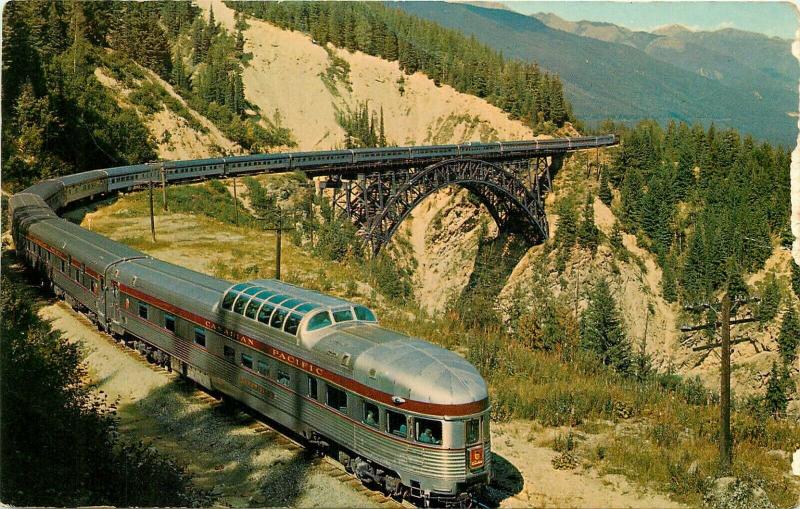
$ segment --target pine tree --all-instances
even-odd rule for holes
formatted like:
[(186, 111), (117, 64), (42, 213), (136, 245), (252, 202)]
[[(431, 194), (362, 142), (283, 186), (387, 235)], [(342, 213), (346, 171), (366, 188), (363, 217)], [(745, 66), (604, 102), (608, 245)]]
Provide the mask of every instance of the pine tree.
[(599, 279), (589, 297), (588, 306), (581, 316), (580, 327), (581, 346), (597, 355), (603, 364), (610, 366), (622, 374), (630, 374), (632, 367), (631, 345), (625, 333), (618, 308), (610, 289), (608, 282), (604, 279)]
[(613, 195), (608, 181), (608, 177), (606, 173), (607, 172), (603, 172), (600, 179), (599, 198), (605, 205), (610, 207), (613, 199)]
[(599, 231), (595, 223), (593, 201), (592, 195), (587, 195), (583, 210), (581, 222), (578, 231), (578, 241), (580, 245), (589, 249), (593, 254), (597, 251), (599, 236)]
[(780, 367), (774, 362), (773, 362), (765, 394), (764, 401), (765, 408), (768, 413), (776, 417), (781, 417), (785, 415), (788, 405), (788, 392), (793, 384), (789, 375), (788, 370), (785, 364)]
[(379, 135), (378, 146), (383, 147), (387, 147), (387, 142), (385, 134), (384, 121), (384, 117), (383, 108), (381, 105), (380, 112), (380, 118)]
[(577, 220), (574, 208), (567, 202), (563, 202), (559, 208), (559, 216), (556, 233), (557, 237), (557, 242), (562, 248), (567, 249), (571, 248), (575, 243), (577, 239)]
[(672, 256), (667, 256), (663, 264), (662, 279), (661, 283), (663, 296), (666, 301), (672, 303), (677, 300), (677, 286), (674, 265), (675, 267), (675, 262)]
[[(771, 321), (776, 317), (781, 301), (780, 289), (774, 273), (771, 273), (767, 276), (766, 281), (761, 293), (760, 301), (757, 308), (756, 315), (759, 322), (763, 325)], [(792, 307), (790, 303), (790, 308)]]
[(791, 283), (793, 291), (796, 297), (800, 298), (800, 266), (793, 261), (790, 262), (791, 268)]
[(610, 236), (610, 243), (613, 248), (618, 250), (624, 248), (623, 241), (622, 232), (619, 221), (615, 221), (613, 225)]
[(796, 358), (798, 345), (800, 342), (800, 322), (793, 304), (789, 303), (787, 310), (782, 319), (781, 329), (777, 340), (781, 357), (785, 364), (792, 364)]

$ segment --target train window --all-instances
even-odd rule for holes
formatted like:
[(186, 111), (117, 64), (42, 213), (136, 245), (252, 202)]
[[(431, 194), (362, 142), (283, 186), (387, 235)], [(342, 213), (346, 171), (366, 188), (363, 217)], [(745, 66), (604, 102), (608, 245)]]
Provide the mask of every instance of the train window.
[(165, 314), (165, 328), (171, 332), (175, 332), (176, 330), (176, 325), (175, 318), (173, 315), (169, 314)]
[(305, 303), (300, 306), (299, 306), (294, 310), (303, 313), (305, 313), (317, 307), (313, 304), (309, 303)]
[(145, 304), (139, 303), (138, 308), (138, 316), (144, 319), (148, 319), (148, 306)]
[(471, 445), (479, 442), (480, 438), (480, 423), (479, 419), (471, 419), (466, 422), (466, 445)]
[(64, 273), (66, 272), (66, 265), (65, 260), (62, 259), (61, 262), (61, 272)]
[(286, 320), (286, 323), (284, 327), (284, 331), (290, 334), (295, 335), (297, 334), (298, 327), (302, 317), (295, 313), (291, 313)]
[(276, 293), (274, 292), (266, 290), (260, 292), (255, 296), (262, 300), (264, 300), (270, 297)]
[(94, 280), (90, 280), (90, 289), (92, 293), (96, 293), (96, 287), (95, 282)]
[(373, 312), (369, 309), (363, 306), (355, 306), (354, 309), (356, 317), (359, 320), (375, 322), (377, 320)]
[(233, 310), (235, 313), (242, 314), (246, 303), (250, 300), (249, 296), (241, 295), (236, 301), (233, 307)]
[(257, 294), (261, 289), (258, 287), (252, 287), (245, 290), (244, 294), (251, 295), (251, 296)]
[(347, 310), (333, 311), (333, 318), (337, 323), (345, 321), (349, 321), (353, 320), (353, 315), (351, 309), (345, 309)]
[(281, 329), (285, 318), (288, 313), (287, 311), (282, 309), (277, 309), (273, 315), (270, 321), (270, 325), (275, 328)]
[(314, 400), (318, 400), (318, 383), (316, 379), (308, 375), (307, 390), (307, 395)]
[(332, 322), (329, 313), (326, 311), (321, 311), (316, 314), (310, 318), (307, 325), (306, 330), (311, 331), (317, 330), (328, 326), (332, 324)]
[(330, 385), (326, 385), (326, 404), (331, 407), (345, 414), (347, 410), (347, 396), (345, 391)]
[(278, 294), (268, 299), (269, 302), (278, 304), (289, 299), (289, 296)]
[(290, 300), (283, 302), (282, 305), (283, 306), (287, 308), (293, 308), (304, 301), (297, 299), (290, 299)]
[(253, 298), (247, 307), (245, 312), (245, 316), (252, 319), (255, 319), (257, 310), (258, 310), (259, 306), (264, 302)]
[(243, 353), (241, 355), (241, 364), (245, 367), (249, 369), (253, 369), (253, 360), (251, 356), (247, 354)]
[(206, 345), (206, 330), (199, 327), (195, 327), (194, 332), (194, 342), (200, 346), (205, 347)]
[(405, 438), (407, 437), (407, 420), (405, 415), (394, 411), (386, 410), (387, 422), (387, 431), (392, 434)]
[(222, 305), (223, 309), (230, 310), (233, 304), (233, 303), (238, 295), (239, 294), (233, 291), (229, 291), (225, 296), (223, 299)]
[(270, 316), (274, 310), (274, 307), (267, 304), (265, 304), (258, 313), (258, 321), (268, 325)]
[(364, 402), (364, 418), (362, 422), (370, 426), (374, 427), (378, 427), (379, 423), (379, 414), (378, 407), (373, 404), (368, 402)]
[(235, 362), (235, 351), (232, 347), (225, 345), (223, 349), (224, 359), (230, 362)]
[(267, 362), (265, 361), (258, 360), (257, 363), (257, 371), (263, 375), (268, 377), (269, 371), (269, 366)]
[(276, 379), (278, 383), (287, 386), (291, 385), (290, 384), (291, 378), (289, 374), (279, 369), (277, 373), (277, 375)]
[(442, 443), (442, 425), (441, 421), (436, 421), (418, 418), (415, 418), (415, 437), (417, 442), (439, 445)]

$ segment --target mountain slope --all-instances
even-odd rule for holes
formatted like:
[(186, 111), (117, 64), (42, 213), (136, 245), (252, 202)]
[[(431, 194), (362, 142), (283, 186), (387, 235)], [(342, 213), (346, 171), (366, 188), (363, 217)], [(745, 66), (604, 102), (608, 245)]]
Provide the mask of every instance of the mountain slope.
[(602, 41), (554, 29), (535, 18), (503, 10), (487, 9), (469, 5), (433, 2), (398, 2), (395, 7), (473, 36), (509, 56), (538, 62), (545, 68), (559, 74), (577, 117), (589, 121), (611, 118), (628, 121), (649, 117), (663, 122), (672, 119), (718, 123), (723, 126), (737, 127), (758, 137), (789, 144), (795, 135), (796, 127), (787, 112), (796, 110), (796, 97), (789, 103), (783, 96), (776, 98), (727, 85), (659, 60), (630, 45)]
[(656, 30), (652, 33), (632, 30), (609, 23), (582, 20), (577, 22), (567, 21), (551, 13), (536, 13), (535, 17), (552, 28), (598, 40), (632, 46), (661, 61), (740, 90), (748, 91), (775, 104), (791, 105), (797, 100), (797, 82), (800, 77), (800, 67), (791, 53), (791, 41), (759, 34), (730, 29), (709, 32), (689, 30), (679, 25), (673, 25)]

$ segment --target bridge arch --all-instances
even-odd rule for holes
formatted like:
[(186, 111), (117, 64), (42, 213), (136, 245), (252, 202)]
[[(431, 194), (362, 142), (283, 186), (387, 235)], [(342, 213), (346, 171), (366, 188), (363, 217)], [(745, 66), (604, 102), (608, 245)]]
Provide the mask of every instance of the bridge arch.
[(513, 231), (523, 235), (532, 243), (540, 242), (548, 238), (548, 227), (538, 183), (529, 182), (527, 187), (523, 180), (510, 170), (492, 162), (469, 158), (444, 160), (412, 172), (397, 185), (386, 185), (378, 179), (365, 188), (362, 195), (366, 194), (370, 198), (355, 201), (366, 204), (357, 216), (374, 255), (389, 242), (405, 218), (427, 197), (440, 190), (454, 185), (469, 189), (487, 209), (501, 230)]

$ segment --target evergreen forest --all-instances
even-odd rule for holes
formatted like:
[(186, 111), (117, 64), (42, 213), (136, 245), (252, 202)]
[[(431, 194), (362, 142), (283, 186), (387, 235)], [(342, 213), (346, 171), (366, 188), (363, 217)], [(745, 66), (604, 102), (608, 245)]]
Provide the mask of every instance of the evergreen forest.
[(309, 33), (317, 44), (324, 45), (330, 43), (338, 47), (377, 56), (389, 61), (397, 61), (403, 71), (409, 74), (421, 71), (439, 84), (450, 85), (458, 91), (483, 98), (535, 129), (544, 129), (546, 124), (560, 126), (566, 121), (574, 120), (570, 106), (564, 98), (562, 83), (558, 77), (542, 70), (537, 64), (504, 58), (502, 54), (477, 41), (436, 24), (405, 13), (400, 9), (377, 2), (244, 2), (227, 2), (230, 7), (285, 28)]

